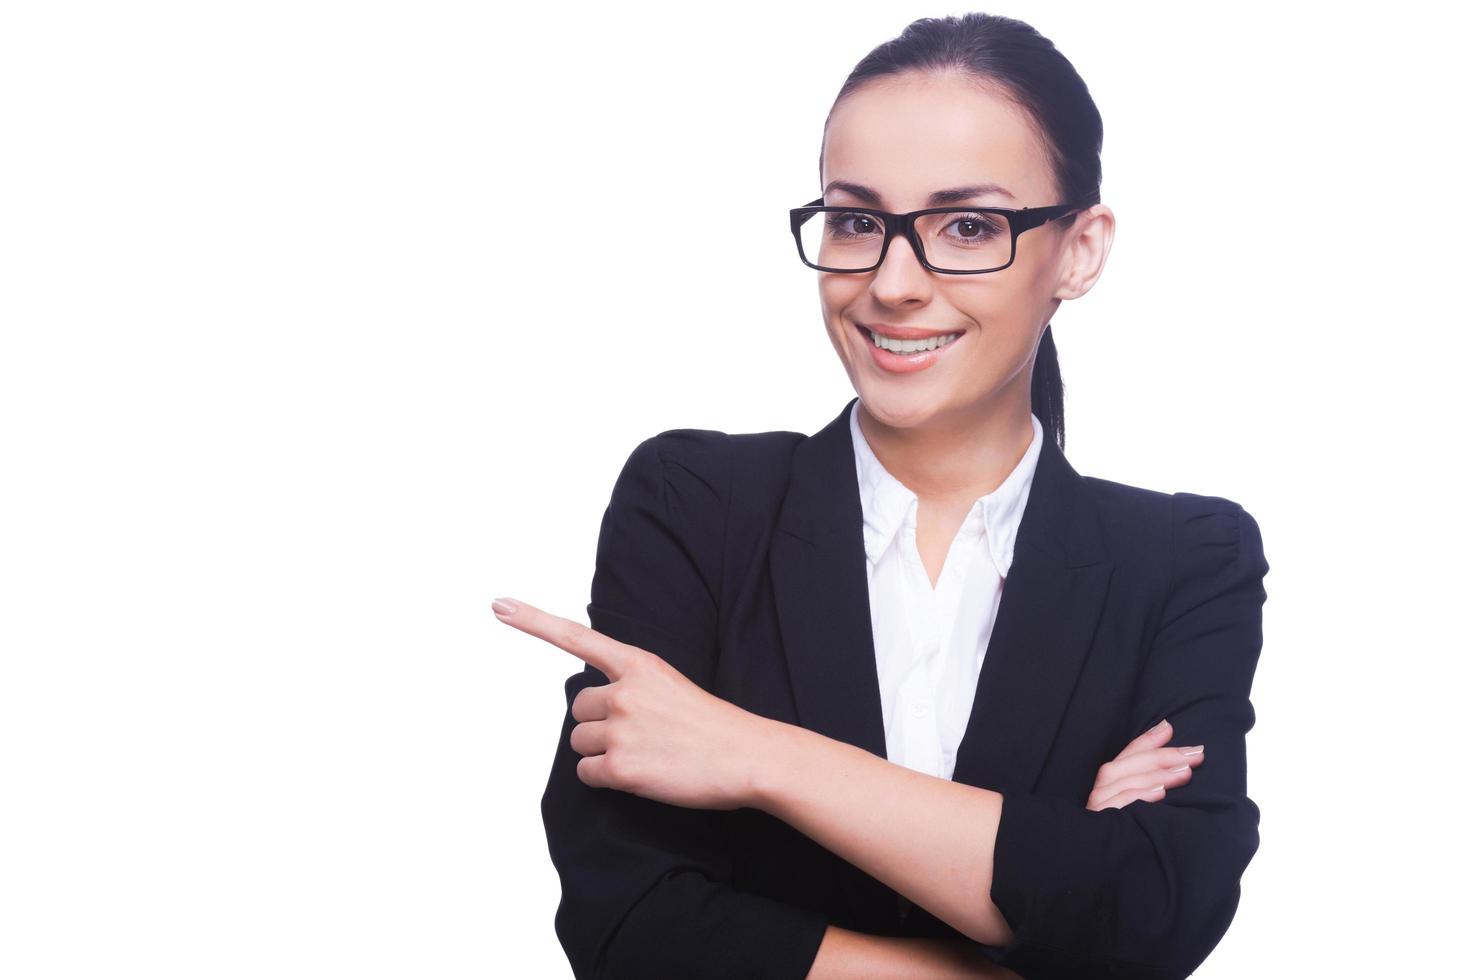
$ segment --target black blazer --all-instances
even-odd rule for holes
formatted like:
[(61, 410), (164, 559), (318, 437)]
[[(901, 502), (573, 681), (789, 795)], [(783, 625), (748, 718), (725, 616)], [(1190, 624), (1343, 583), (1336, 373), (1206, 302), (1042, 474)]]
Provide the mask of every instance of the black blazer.
[[(1237, 910), (1241, 876), (1258, 848), (1258, 807), (1246, 794), (1246, 734), (1255, 721), (1249, 696), (1262, 641), (1265, 561), (1257, 522), (1238, 504), (1220, 497), (1158, 492), (1076, 474), (1047, 429), (953, 780), (1003, 793), (990, 896), (1016, 934), (1011, 947), (982, 949), (1024, 977), (1181, 977), (1191, 973), (1218, 943)], [(618, 477), (603, 519), (587, 611), (593, 629), (662, 655), (703, 688), (750, 711), (804, 727), (886, 757), (868, 597), (861, 507), (848, 419), (852, 401), (815, 436), (783, 431), (741, 434), (691, 429), (668, 430), (637, 445)], [(829, 923), (872, 934), (962, 937), (956, 930), (784, 823), (758, 810), (708, 811), (672, 806), (617, 790), (588, 787), (577, 778), (569, 703), (582, 688), (609, 680), (590, 665), (566, 680), (567, 711), (541, 807), (551, 857), (563, 889), (554, 925), (576, 977), (804, 978)], [(1093, 812), (1084, 807), (1100, 765), (1165, 716), (1176, 729), (1169, 745), (1205, 744), (1205, 762), (1162, 800)]]

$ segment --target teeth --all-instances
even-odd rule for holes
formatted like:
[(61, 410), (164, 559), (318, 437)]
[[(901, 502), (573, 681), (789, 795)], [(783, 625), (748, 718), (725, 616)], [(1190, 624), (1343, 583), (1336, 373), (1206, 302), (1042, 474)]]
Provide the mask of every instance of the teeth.
[(901, 353), (911, 353), (930, 350), (946, 345), (956, 339), (960, 335), (956, 333), (918, 340), (896, 340), (888, 338), (874, 332), (869, 331), (875, 345), (886, 350)]

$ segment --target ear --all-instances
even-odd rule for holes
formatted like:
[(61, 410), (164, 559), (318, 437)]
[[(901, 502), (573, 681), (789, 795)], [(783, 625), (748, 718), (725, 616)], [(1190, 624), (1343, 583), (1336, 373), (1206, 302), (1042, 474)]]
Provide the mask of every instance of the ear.
[(1076, 215), (1074, 224), (1067, 230), (1059, 276), (1053, 298), (1065, 300), (1075, 299), (1087, 293), (1100, 276), (1112, 243), (1115, 231), (1115, 215), (1107, 205), (1097, 204)]

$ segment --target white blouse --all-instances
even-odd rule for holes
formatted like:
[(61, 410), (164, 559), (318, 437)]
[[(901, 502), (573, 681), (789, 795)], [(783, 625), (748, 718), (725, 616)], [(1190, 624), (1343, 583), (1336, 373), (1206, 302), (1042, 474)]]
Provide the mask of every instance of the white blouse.
[(1028, 497), (1044, 434), (1040, 420), (1032, 413), (1033, 437), (1025, 455), (997, 489), (975, 501), (950, 547), (936, 585), (931, 584), (916, 545), (917, 495), (896, 479), (878, 461), (857, 423), (860, 399), (851, 407), (850, 422), (862, 506), (873, 633), (889, 761), (951, 780), (959, 745), (968, 724), (979, 675), (995, 620), (1003, 584), (1013, 557), (1015, 538)]

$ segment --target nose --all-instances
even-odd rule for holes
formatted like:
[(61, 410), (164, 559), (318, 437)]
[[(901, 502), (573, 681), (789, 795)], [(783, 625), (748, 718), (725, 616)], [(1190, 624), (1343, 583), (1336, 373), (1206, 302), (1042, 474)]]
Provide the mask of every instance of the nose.
[(908, 238), (900, 235), (894, 237), (881, 264), (875, 272), (869, 288), (874, 297), (886, 305), (895, 306), (912, 299), (925, 299), (931, 292), (932, 284), (929, 272), (918, 258)]

